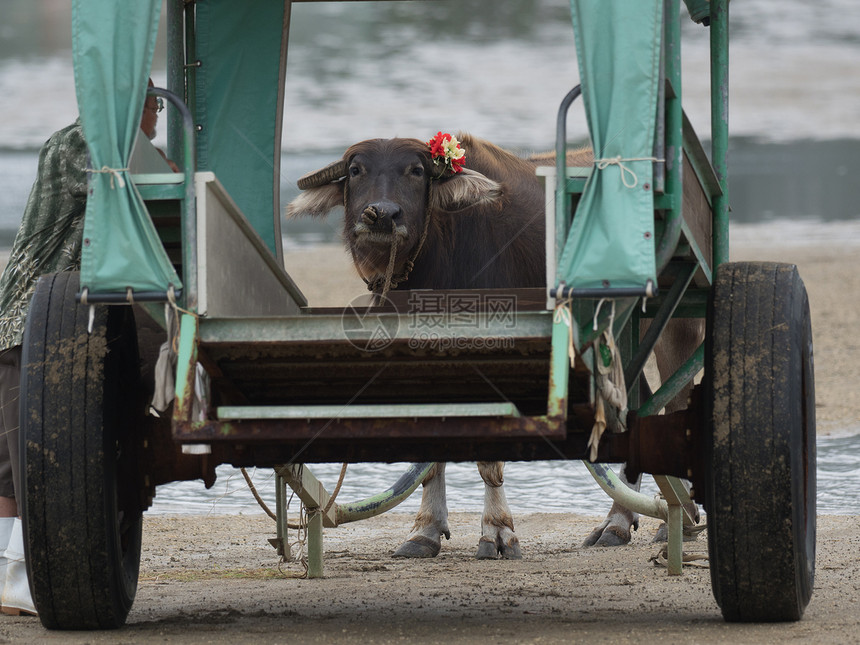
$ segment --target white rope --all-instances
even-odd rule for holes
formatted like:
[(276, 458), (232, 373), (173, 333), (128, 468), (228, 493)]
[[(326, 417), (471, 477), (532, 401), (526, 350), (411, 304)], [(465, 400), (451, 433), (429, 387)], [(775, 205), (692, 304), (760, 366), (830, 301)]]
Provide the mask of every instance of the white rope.
[[(620, 172), (621, 180), (625, 187), (632, 189), (638, 185), (638, 177), (634, 171), (622, 163), (625, 162), (648, 161), (657, 163), (662, 162), (666, 160), (653, 157), (625, 158), (619, 156), (609, 158), (597, 159), (593, 162), (598, 170), (603, 170), (610, 166), (615, 165), (619, 166)], [(631, 178), (629, 183), (627, 177)]]
[(575, 367), (575, 361), (576, 353), (575, 349), (574, 328), (572, 317), (571, 308), (572, 301), (569, 297), (565, 300), (557, 302), (554, 313), (554, 323), (562, 322), (569, 330), (568, 337), (568, 354), (571, 367)]
[(100, 174), (111, 174), (110, 183), (111, 189), (115, 189), (114, 182), (115, 177), (120, 188), (125, 188), (125, 182), (120, 173), (129, 171), (129, 167), (121, 168), (111, 168), (105, 164), (100, 170), (92, 169), (87, 169), (87, 173)]

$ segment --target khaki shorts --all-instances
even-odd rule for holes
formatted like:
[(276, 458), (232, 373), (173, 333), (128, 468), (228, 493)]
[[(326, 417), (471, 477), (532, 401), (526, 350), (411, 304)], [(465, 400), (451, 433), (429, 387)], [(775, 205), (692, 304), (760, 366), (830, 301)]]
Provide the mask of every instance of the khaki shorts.
[(19, 393), (20, 373), (21, 345), (0, 351), (0, 497), (19, 498), (15, 493), (20, 485), (19, 442)]

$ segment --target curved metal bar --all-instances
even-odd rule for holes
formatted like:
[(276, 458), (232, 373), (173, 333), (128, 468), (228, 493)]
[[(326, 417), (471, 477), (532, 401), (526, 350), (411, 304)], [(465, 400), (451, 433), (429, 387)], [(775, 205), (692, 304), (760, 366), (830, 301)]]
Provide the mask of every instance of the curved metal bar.
[(184, 307), (190, 311), (197, 312), (197, 244), (196, 199), (194, 179), (194, 171), (196, 166), (195, 143), (195, 132), (192, 114), (181, 98), (176, 94), (166, 89), (153, 87), (147, 89), (147, 94), (165, 98), (177, 109), (182, 118), (183, 130), (183, 167), (185, 192), (182, 215), (183, 259), (183, 283)]
[(436, 462), (424, 462), (422, 463), (413, 463), (392, 487), (377, 495), (359, 501), (336, 505), (337, 525), (352, 522), (376, 516), (393, 508), (410, 496), (427, 475)]
[(628, 509), (639, 514), (668, 521), (668, 503), (664, 500), (654, 498), (629, 488), (614, 472), (608, 465), (600, 463), (594, 463), (583, 461), (586, 467), (603, 490), (616, 502)]
[(677, 371), (663, 383), (661, 387), (644, 402), (638, 411), (639, 416), (648, 416), (656, 414), (677, 396), (686, 384), (693, 380), (704, 366), (704, 341)]
[(558, 110), (556, 132), (556, 242), (556, 263), (561, 256), (570, 224), (569, 207), (570, 202), (566, 196), (565, 184), (566, 168), (566, 153), (567, 149), (566, 136), (566, 122), (568, 110), (575, 99), (581, 95), (581, 85), (577, 85), (565, 96)]

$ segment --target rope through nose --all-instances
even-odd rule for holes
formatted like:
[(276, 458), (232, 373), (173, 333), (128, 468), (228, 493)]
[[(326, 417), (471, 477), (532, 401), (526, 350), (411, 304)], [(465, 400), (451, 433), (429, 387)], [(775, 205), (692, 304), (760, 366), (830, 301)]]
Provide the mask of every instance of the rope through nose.
[(396, 251), (398, 244), (398, 238), (396, 234), (396, 223), (392, 217), (392, 229), (390, 253), (389, 260), (385, 275), (383, 289), (379, 300), (384, 300), (392, 285), (392, 281), (396, 255)]

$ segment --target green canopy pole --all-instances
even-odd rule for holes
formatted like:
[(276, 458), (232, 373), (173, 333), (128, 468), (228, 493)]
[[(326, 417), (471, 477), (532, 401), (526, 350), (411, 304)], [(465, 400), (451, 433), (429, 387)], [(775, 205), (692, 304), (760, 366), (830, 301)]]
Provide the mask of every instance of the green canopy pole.
[(722, 193), (714, 197), (713, 206), (713, 270), (729, 259), (729, 204), (728, 179), (728, 121), (729, 93), (728, 89), (729, 63), (728, 37), (729, 33), (729, 0), (710, 0), (711, 85), (711, 97), (712, 161)]
[(664, 210), (664, 228), (659, 238), (655, 253), (658, 273), (663, 271), (674, 256), (681, 234), (682, 225), (683, 167), (683, 123), (681, 58), (680, 7), (680, 0), (669, 0), (666, 4), (664, 63), (665, 75), (672, 90), (667, 92), (665, 103), (665, 161), (666, 173), (664, 190), (669, 207)]
[[(184, 9), (183, 0), (169, 0), (166, 6), (167, 12), (166, 20), (167, 34), (167, 89), (187, 101), (185, 94), (184, 51), (184, 40), (183, 21)], [(182, 118), (175, 110), (168, 111), (167, 131), (168, 133), (167, 154), (169, 158), (175, 160), (179, 158), (182, 151), (180, 140), (182, 129)]]

